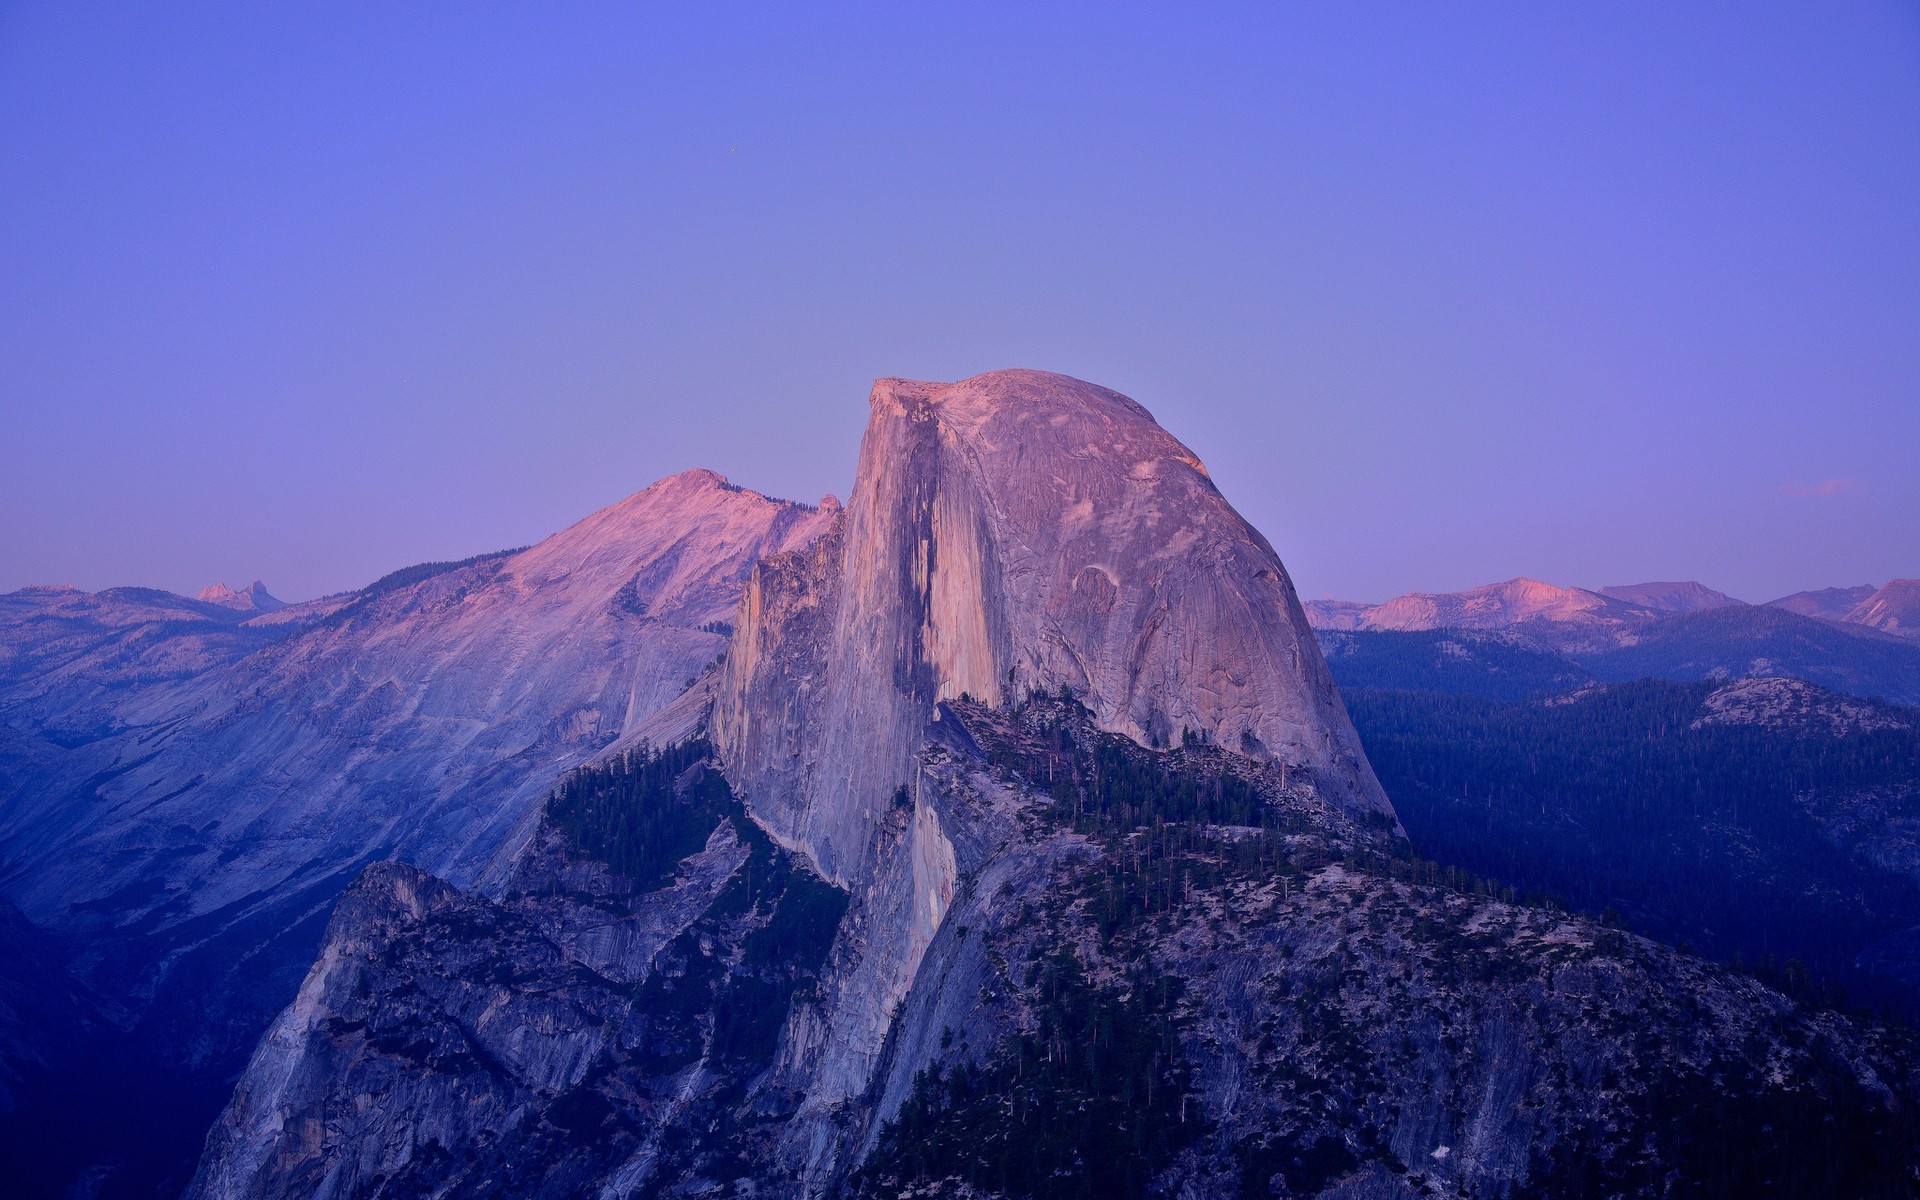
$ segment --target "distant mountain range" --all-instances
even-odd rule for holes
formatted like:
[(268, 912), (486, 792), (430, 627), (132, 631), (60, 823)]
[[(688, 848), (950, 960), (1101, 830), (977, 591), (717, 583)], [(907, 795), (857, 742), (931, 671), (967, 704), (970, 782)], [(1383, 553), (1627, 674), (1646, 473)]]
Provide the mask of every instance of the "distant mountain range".
[(1906, 637), (1920, 638), (1920, 579), (1896, 579), (1881, 588), (1870, 584), (1799, 592), (1754, 606), (1695, 581), (1653, 582), (1588, 589), (1562, 586), (1524, 577), (1450, 593), (1409, 593), (1377, 604), (1327, 599), (1305, 602), (1309, 622), (1319, 630), (1422, 630), (1440, 628), (1505, 629), (1526, 626), (1560, 626), (1556, 640), (1585, 641), (1595, 630), (1615, 630), (1628, 635), (1637, 626), (1664, 616), (1733, 607), (1768, 607), (1842, 624), (1862, 626)]
[(443, 1197), (1319, 1197), (1906, 1195), (1920, 1150), (1920, 1054), (1897, 1029), (1834, 1009), (1803, 966), (1761, 978), (1643, 934), (1730, 954), (1805, 955), (1820, 978), (1920, 993), (1920, 716), (1857, 696), (1920, 701), (1912, 588), (1877, 588), (1832, 618), (1674, 582), (1585, 591), (1528, 580), (1375, 604), (1317, 604), (1315, 632), (1272, 545), (1231, 507), (1196, 456), (1127, 396), (1058, 374), (1007, 370), (956, 383), (876, 381), (850, 501), (782, 502), (697, 470), (664, 480), (528, 548), (403, 568), (356, 592), (284, 606), (258, 583), (185, 597), (143, 589), (29, 588), (0, 598), (0, 1196), (246, 1200)]
[(1618, 680), (1646, 677), (1687, 680), (1782, 676), (1803, 679), (1838, 691), (1920, 705), (1920, 581), (1898, 579), (1880, 588), (1837, 588), (1795, 594), (1766, 604), (1747, 604), (1699, 583), (1651, 583), (1587, 590), (1522, 578), (1454, 593), (1404, 595), (1376, 605), (1320, 600), (1304, 606), (1342, 686), (1457, 691), (1503, 698), (1557, 690), (1578, 679)]

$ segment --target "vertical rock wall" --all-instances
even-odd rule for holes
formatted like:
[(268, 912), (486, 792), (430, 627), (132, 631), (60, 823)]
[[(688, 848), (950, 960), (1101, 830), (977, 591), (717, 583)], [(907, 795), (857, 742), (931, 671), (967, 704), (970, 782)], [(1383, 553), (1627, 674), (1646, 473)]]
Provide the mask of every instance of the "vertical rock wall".
[(1190, 735), (1307, 773), (1332, 802), (1351, 811), (1392, 811), (1368, 767), (1283, 566), (1268, 543), (1226, 503), (1196, 457), (1127, 397), (1062, 375), (1006, 370), (951, 384), (884, 379), (875, 385), (853, 496), (836, 533), (805, 553), (763, 563), (749, 587), (713, 719), (715, 741), (741, 794), (777, 837), (809, 854), (831, 878), (849, 884), (868, 872), (873, 829), (889, 797), (913, 775), (913, 757), (937, 701), (966, 694), (990, 703), (1065, 687), (1092, 709), (1100, 725), (1148, 745), (1171, 745)]

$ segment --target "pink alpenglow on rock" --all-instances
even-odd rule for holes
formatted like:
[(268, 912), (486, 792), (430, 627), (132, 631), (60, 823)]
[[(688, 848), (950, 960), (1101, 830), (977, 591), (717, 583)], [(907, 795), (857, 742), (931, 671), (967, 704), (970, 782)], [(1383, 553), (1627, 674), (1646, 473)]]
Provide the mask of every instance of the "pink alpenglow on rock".
[(713, 731), (728, 771), (759, 819), (841, 882), (859, 877), (872, 826), (895, 790), (907, 781), (938, 702), (965, 695), (993, 704), (1065, 688), (1086, 704), (1102, 727), (1156, 747), (1193, 737), (1306, 772), (1333, 803), (1350, 810), (1391, 814), (1325, 666), (1286, 571), (1269, 543), (1222, 498), (1200, 461), (1133, 399), (1057, 373), (1010, 369), (950, 384), (884, 379), (875, 384), (852, 499), (833, 532), (800, 553), (764, 563), (750, 582), (714, 714)]
[(1904, 637), (1920, 638), (1920, 579), (1894, 579), (1879, 589), (1846, 614), (1845, 620)]

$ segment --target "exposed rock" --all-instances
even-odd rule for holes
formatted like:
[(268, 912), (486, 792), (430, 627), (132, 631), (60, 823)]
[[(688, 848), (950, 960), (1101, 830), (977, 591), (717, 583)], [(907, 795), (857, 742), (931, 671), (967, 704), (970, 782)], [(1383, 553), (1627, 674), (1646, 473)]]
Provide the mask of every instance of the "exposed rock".
[(272, 596), (261, 581), (257, 580), (243, 589), (236, 590), (223, 583), (217, 583), (204, 588), (199, 594), (198, 599), (203, 602), (252, 614), (264, 614), (288, 607), (286, 603)]
[(1846, 614), (1843, 620), (1907, 638), (1920, 638), (1920, 579), (1896, 579), (1879, 589)]
[(111, 898), (114, 924), (147, 920), (155, 931), (234, 905), (269, 903), (378, 856), (403, 856), (459, 880), (471, 876), (536, 807), (553, 780), (671, 702), (725, 649), (724, 628), (755, 560), (806, 543), (829, 519), (817, 511), (735, 488), (711, 472), (691, 472), (662, 482), (524, 551), (367, 589), (319, 625), (128, 709), (137, 730), (86, 749), (71, 774), (100, 780), (90, 788), (33, 781), (9, 798), (4, 829), (8, 884), (28, 913), (66, 922), (77, 907)]
[[(251, 654), (181, 677), (114, 694), (116, 732), (64, 751), (39, 739), (0, 739), (0, 885), (36, 920), (82, 938), (77, 966), (84, 978), (130, 1005), (141, 1022), (141, 1043), (170, 1060), (151, 1069), (232, 1071), (300, 982), (335, 899), (367, 862), (401, 858), (464, 884), (530, 836), (543, 797), (561, 775), (646, 727), (722, 654), (748, 571), (758, 558), (802, 546), (830, 522), (830, 513), (761, 496), (701, 470), (667, 479), (524, 551), (398, 571), (316, 617), (261, 636), (236, 623), (246, 614), (197, 601), (167, 600), (223, 636), (249, 639)], [(103, 601), (80, 594), (34, 601), (43, 609), (100, 611)]]
[[(944, 707), (908, 797), (886, 809), (882, 838), (918, 850), (904, 876), (857, 887), (816, 980), (780, 995), (778, 1036), (726, 1053), (723, 1014), (742, 1001), (754, 930), (772, 928), (788, 892), (758, 902), (723, 830), (681, 863), (668, 887), (639, 890), (543, 834), (504, 899), (487, 902), (400, 868), (372, 868), (337, 913), (325, 953), (254, 1062), (214, 1135), (190, 1198), (382, 1196), (1219, 1195), (1378, 1197), (1562, 1194), (1578, 1187), (1613, 1196), (1861, 1190), (1903, 1179), (1914, 1150), (1912, 1052), (1896, 1035), (1801, 1006), (1754, 981), (1590, 921), (1489, 896), (1486, 886), (1398, 854), (1390, 834), (1322, 801), (1304, 779), (1211, 746), (1148, 752), (1059, 701), (1005, 710), (965, 701)], [(868, 1086), (827, 1103), (821, 1080), (852, 993), (864, 993), (887, 1017)], [(897, 923), (929, 935), (906, 988), (874, 995), (868, 960)], [(593, 930), (646, 921), (658, 932), (609, 957)], [(815, 979), (804, 963), (776, 977)]]
[(127, 725), (126, 711), (155, 689), (175, 685), (235, 661), (273, 640), (274, 632), (243, 627), (244, 613), (150, 588), (115, 588), (92, 594), (70, 586), (33, 586), (0, 596), (0, 719), (64, 745), (76, 745), (111, 734)]
[(1178, 744), (1189, 735), (1312, 773), (1330, 799), (1359, 811), (1386, 811), (1283, 567), (1271, 548), (1220, 496), (1197, 458), (1127, 397), (1065, 376), (1005, 370), (949, 385), (885, 379), (875, 385), (852, 499), (834, 534), (801, 554), (763, 564), (750, 585), (714, 712), (714, 737), (728, 771), (757, 817), (784, 843), (804, 849), (830, 877), (846, 883), (868, 875), (871, 839), (891, 794), (911, 777), (913, 755), (937, 702), (966, 694), (991, 704), (1064, 688), (1087, 703), (1102, 726), (1148, 745)]
[(1777, 678), (1748, 678), (1714, 690), (1703, 702), (1704, 714), (1693, 723), (1694, 729), (1710, 725), (1749, 725), (1797, 731), (1812, 727), (1833, 737), (1876, 730), (1913, 728), (1913, 713), (1835, 693), (1797, 679)]
[[(815, 970), (838, 914), (837, 894), (774, 846), (735, 808), (697, 811), (712, 826), (703, 846), (651, 889), (609, 872), (548, 824), (523, 857), (505, 894), (495, 901), (469, 895), (419, 870), (388, 863), (368, 868), (342, 900), (298, 999), (274, 1023), (215, 1130), (189, 1196), (270, 1198), (321, 1195), (560, 1197), (657, 1193), (690, 1173), (739, 1174), (731, 1164), (754, 1146), (754, 1130), (787, 1116), (774, 1085), (756, 1087), (754, 1112), (739, 1110), (745, 1088), (770, 1067), (780, 1023)], [(697, 805), (683, 780), (680, 797), (654, 796), (655, 803)]]

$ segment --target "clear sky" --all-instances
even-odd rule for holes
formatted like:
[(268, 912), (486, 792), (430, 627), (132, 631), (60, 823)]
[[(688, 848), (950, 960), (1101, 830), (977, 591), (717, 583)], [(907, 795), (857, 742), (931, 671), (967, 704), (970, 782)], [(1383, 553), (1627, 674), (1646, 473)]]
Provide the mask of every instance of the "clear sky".
[(1061, 370), (1134, 395), (1205, 459), (1228, 497), (1274, 540), (1304, 595), (1377, 599), (1528, 574), (1579, 585), (1695, 577), (1746, 598), (1920, 573), (1920, 9), (1911, 3), (939, 5), (0, 4), (0, 590), (38, 581), (196, 588), (258, 577), (290, 599), (358, 586), (394, 567), (530, 542), (675, 470), (707, 465), (759, 490), (807, 499), (847, 490), (873, 376), (949, 379), (1009, 365)]

